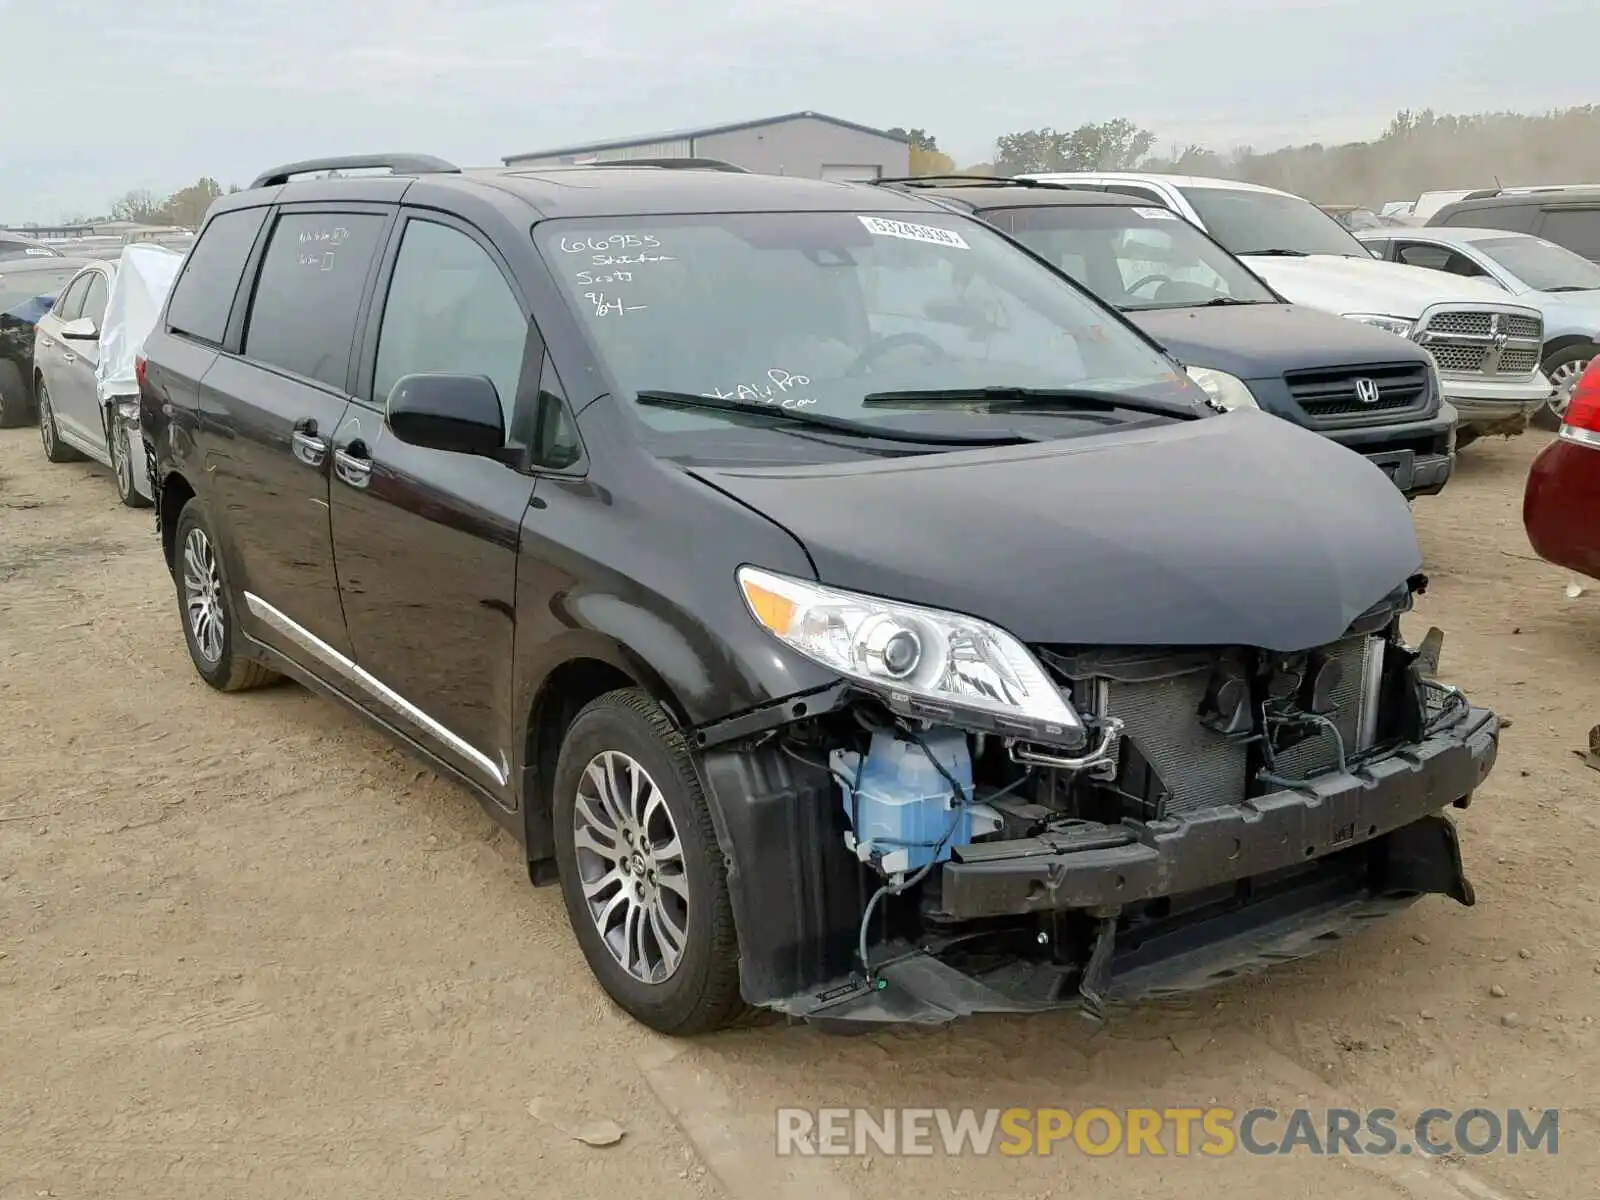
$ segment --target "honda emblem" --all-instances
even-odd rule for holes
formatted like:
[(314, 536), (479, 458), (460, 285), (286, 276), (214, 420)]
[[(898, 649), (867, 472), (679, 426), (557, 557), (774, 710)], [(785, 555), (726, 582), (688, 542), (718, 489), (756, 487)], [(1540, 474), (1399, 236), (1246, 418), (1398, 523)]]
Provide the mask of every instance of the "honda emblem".
[(1376, 381), (1370, 378), (1362, 377), (1354, 380), (1355, 391), (1357, 400), (1364, 405), (1370, 405), (1378, 402), (1381, 396), (1380, 389)]

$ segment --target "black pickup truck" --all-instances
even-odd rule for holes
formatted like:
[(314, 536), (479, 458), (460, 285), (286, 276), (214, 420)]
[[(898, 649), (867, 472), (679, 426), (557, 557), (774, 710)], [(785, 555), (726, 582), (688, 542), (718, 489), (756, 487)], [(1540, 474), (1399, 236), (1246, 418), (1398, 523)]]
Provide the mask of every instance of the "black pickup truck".
[(934, 176), (883, 181), (885, 186), (908, 190), (987, 221), (1115, 307), (1174, 355), (1219, 406), (1256, 407), (1315, 431), (1368, 457), (1391, 477), (1407, 498), (1438, 493), (1450, 478), (1454, 458), (1456, 414), (1442, 396), (1437, 370), (1427, 351), (1411, 341), (1368, 325), (1287, 302), (1206, 233), (1170, 210), (1129, 195), (1012, 179)]

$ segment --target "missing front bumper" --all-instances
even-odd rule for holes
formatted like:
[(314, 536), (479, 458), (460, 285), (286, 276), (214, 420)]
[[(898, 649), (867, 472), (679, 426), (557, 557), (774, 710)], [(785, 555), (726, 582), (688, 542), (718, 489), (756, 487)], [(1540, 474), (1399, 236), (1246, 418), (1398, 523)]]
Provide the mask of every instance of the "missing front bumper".
[[(1203, 988), (1313, 953), (1427, 894), (1443, 894), (1469, 906), (1475, 898), (1463, 868), (1454, 824), (1440, 810), (1465, 804), (1492, 767), (1497, 754), (1498, 718), (1486, 709), (1470, 709), (1456, 724), (1407, 753), (1238, 806), (1203, 811), (1175, 820), (1083, 830), (1071, 844), (1004, 842), (962, 848), (943, 868), (936, 913), (940, 936), (874, 947), (874, 976), (844, 970), (791, 994), (749, 998), (793, 1017), (824, 1024), (900, 1023), (937, 1024), (978, 1012), (1038, 1012), (1085, 1006), (1098, 1015), (1104, 1001), (1125, 1002)], [(969, 934), (1004, 918), (1037, 917), (1042, 947), (1057, 916), (1088, 913), (1098, 919), (1103, 952), (972, 955)], [(1118, 922), (1118, 916), (1161, 907), (1175, 900), (1166, 919)]]

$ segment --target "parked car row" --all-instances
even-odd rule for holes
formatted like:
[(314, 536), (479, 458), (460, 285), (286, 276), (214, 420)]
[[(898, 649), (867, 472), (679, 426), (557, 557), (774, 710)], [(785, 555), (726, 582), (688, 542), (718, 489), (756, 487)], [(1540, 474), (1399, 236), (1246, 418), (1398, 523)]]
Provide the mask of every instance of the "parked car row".
[[(674, 1035), (722, 1027), (753, 1006), (823, 1023), (942, 1022), (973, 1011), (1034, 1011), (1188, 990), (1311, 952), (1428, 892), (1473, 902), (1448, 808), (1465, 807), (1497, 757), (1498, 718), (1440, 681), (1399, 624), (1426, 582), (1406, 500), (1357, 431), (1422, 427), (1412, 466), (1436, 467), (1447, 380), (1398, 329), (1451, 314), (1538, 311), (1430, 285), (1446, 276), (1374, 260), (1346, 237), (1352, 291), (1393, 276), (1414, 309), (1363, 299), (1359, 324), (1294, 309), (1272, 237), (1241, 264), (1226, 196), (1197, 230), (1160, 204), (1044, 187), (845, 184), (720, 170), (703, 161), (466, 171), (426, 156), (371, 156), (290, 164), (213, 203), (135, 369), (160, 540), (193, 668), (214, 689), (239, 692), (288, 675), (348, 706), (461, 782), (523, 844), (532, 881), (559, 885), (580, 948), (604, 991), (639, 1020)], [(392, 174), (323, 180), (305, 175), (384, 166)]]
[(0, 340), (0, 424), (20, 424), (31, 415), (38, 424), (45, 458), (54, 463), (90, 459), (111, 467), (121, 501), (131, 507), (148, 507), (153, 492), (139, 427), (135, 361), (184, 257), (151, 241), (124, 247), (117, 260), (40, 259), (24, 283), (29, 288), (59, 281), (59, 292), (36, 294), (16, 316), (10, 345)]
[(1125, 173), (1053, 173), (1028, 178), (1137, 196), (1188, 219), (1241, 259), (1288, 302), (1347, 316), (1425, 345), (1438, 364), (1445, 396), (1460, 416), (1459, 445), (1485, 433), (1522, 431), (1530, 417), (1548, 404), (1553, 388), (1540, 368), (1544, 334), (1541, 311), (1482, 281), (1445, 275), (1401, 263), (1378, 262), (1359, 240), (1309, 201), (1278, 190), (1235, 181), (1184, 176)]

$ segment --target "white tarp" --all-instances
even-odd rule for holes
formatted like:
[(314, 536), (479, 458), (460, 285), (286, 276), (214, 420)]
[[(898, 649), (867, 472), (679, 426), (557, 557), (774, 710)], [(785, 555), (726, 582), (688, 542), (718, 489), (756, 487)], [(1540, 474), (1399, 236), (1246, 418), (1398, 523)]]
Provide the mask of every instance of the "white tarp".
[(132, 244), (123, 249), (111, 288), (99, 337), (99, 355), (96, 373), (98, 397), (102, 403), (117, 396), (137, 395), (135, 361), (162, 308), (184, 260), (184, 254), (153, 244)]

